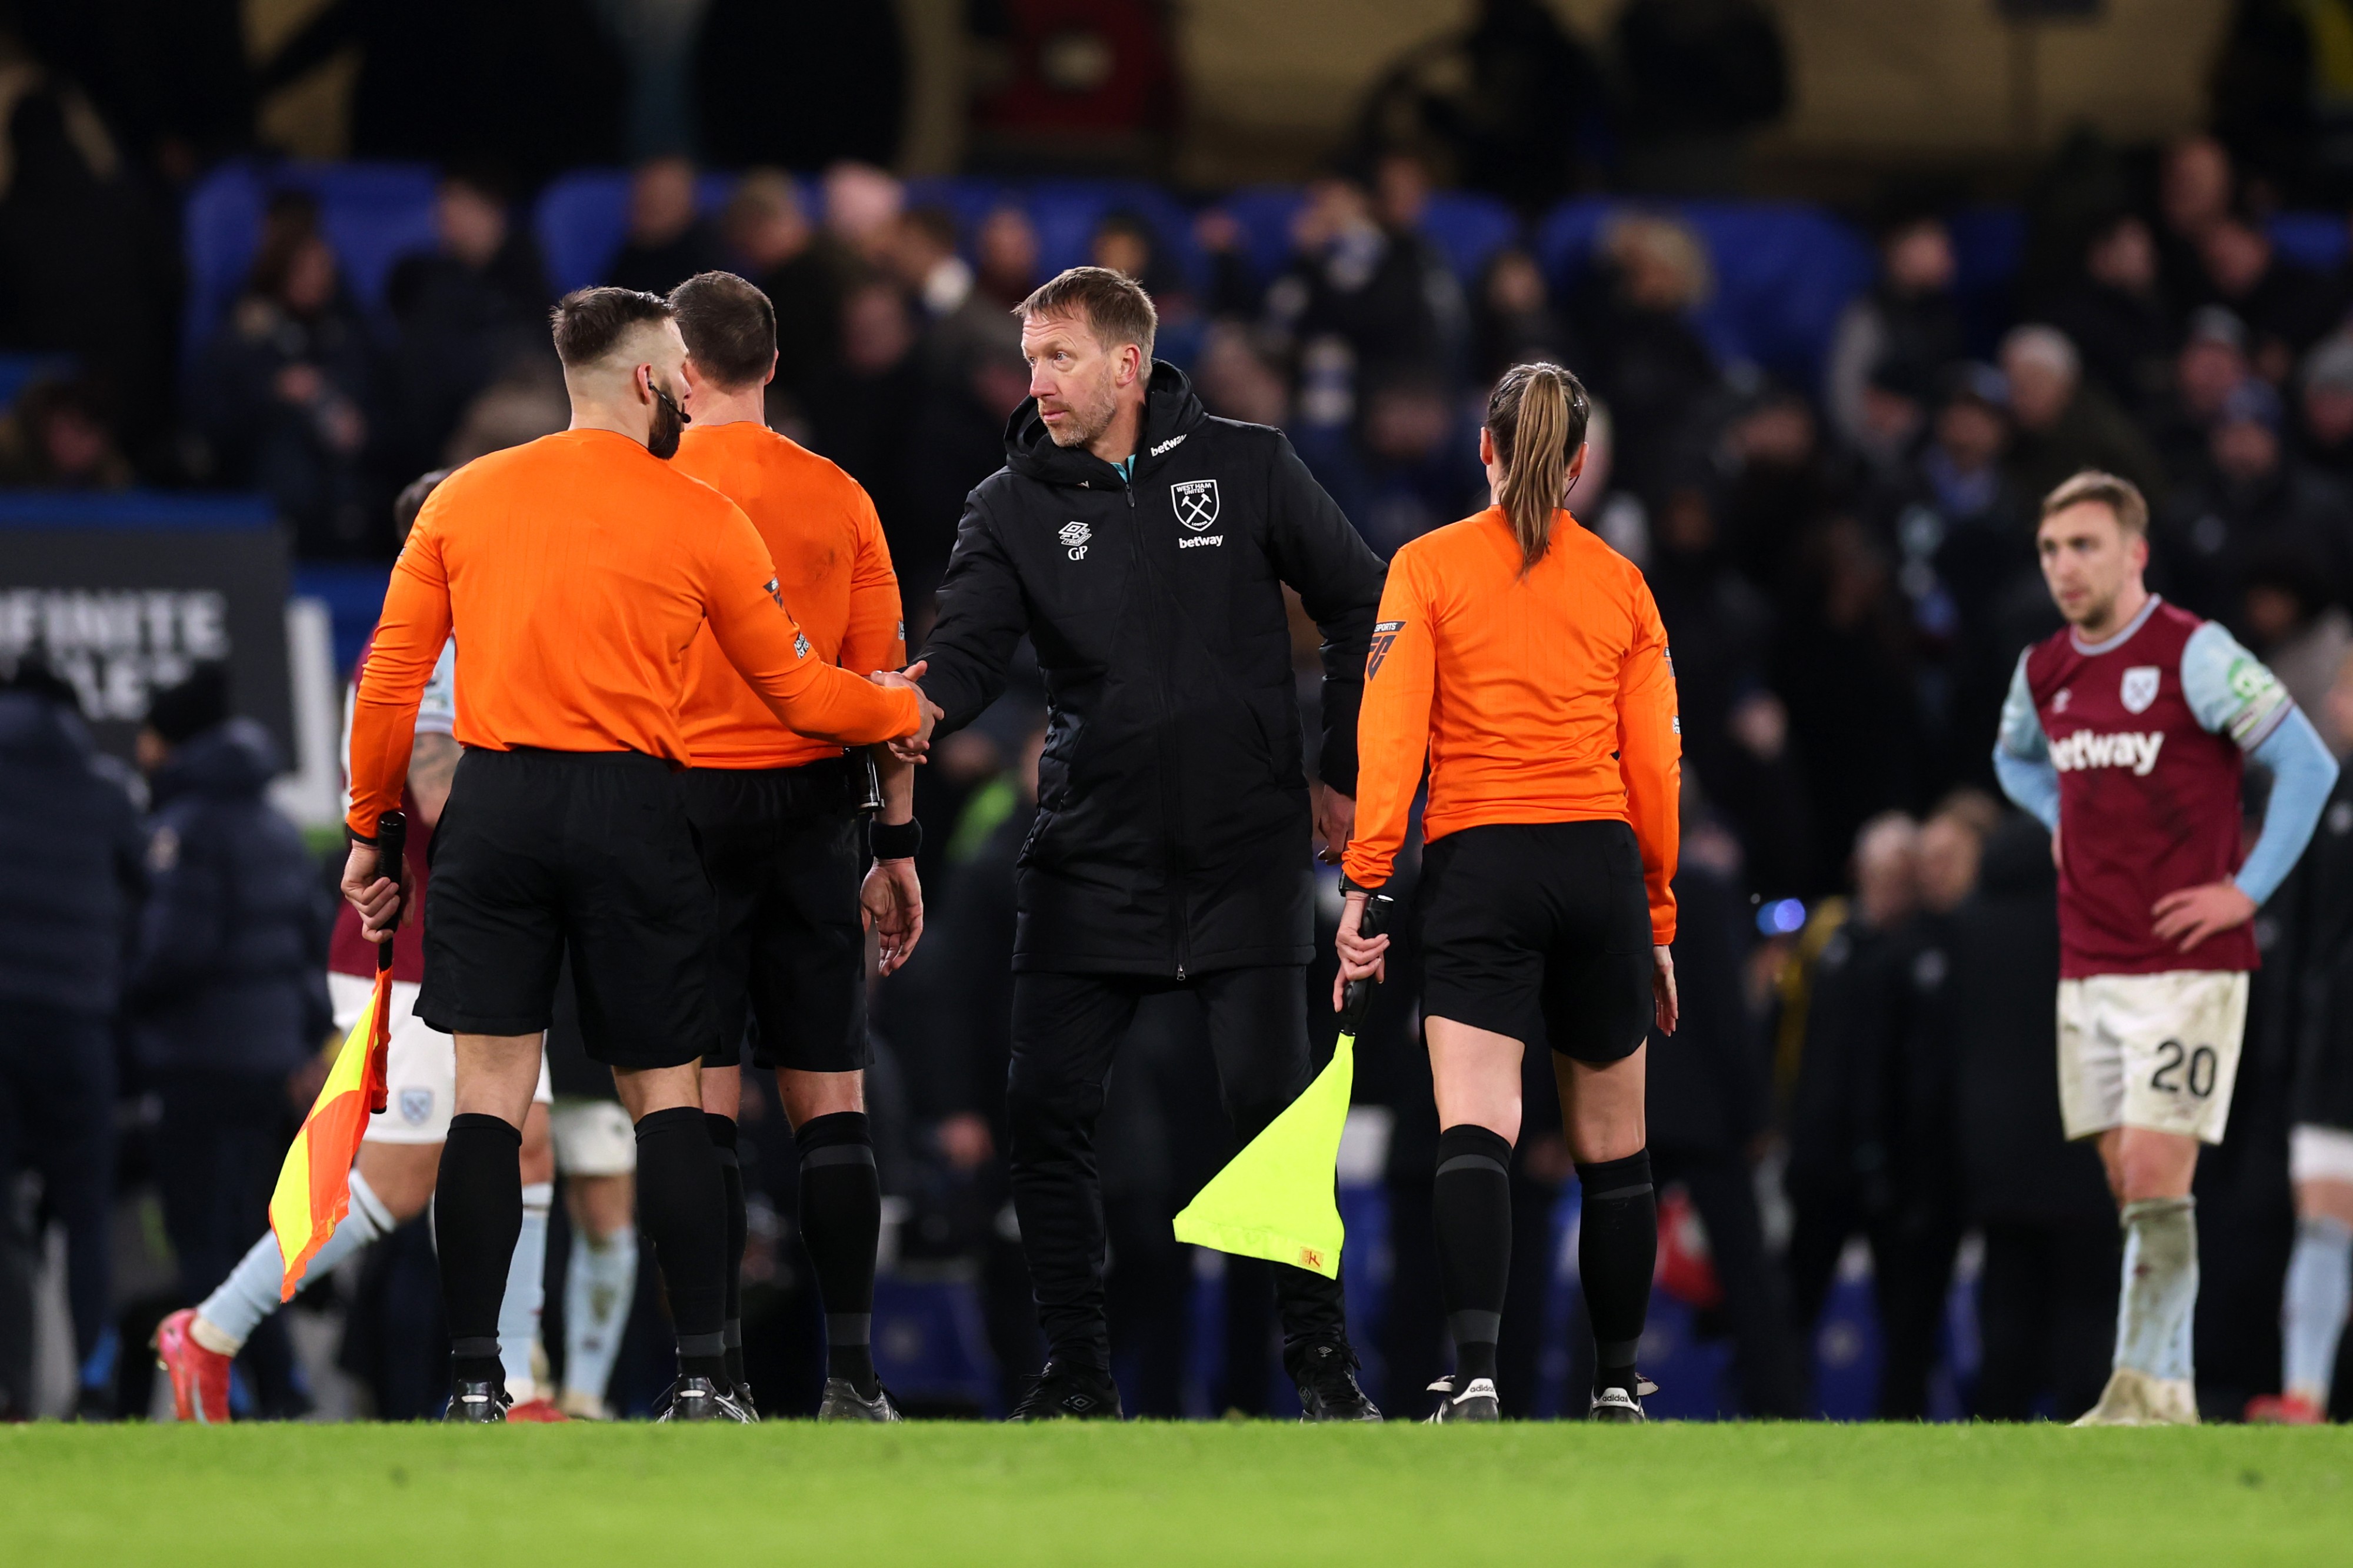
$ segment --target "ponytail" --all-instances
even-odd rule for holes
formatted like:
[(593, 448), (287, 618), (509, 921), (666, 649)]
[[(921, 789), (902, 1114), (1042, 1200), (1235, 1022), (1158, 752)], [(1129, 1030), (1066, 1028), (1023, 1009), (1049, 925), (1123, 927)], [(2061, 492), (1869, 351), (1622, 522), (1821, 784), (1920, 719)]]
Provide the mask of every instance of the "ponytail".
[(1589, 399), (1576, 375), (1555, 363), (1543, 362), (1514, 365), (1499, 380), (1491, 395), (1485, 422), (1505, 476), (1497, 498), (1523, 552), (1523, 576), (1540, 562), (1547, 551), (1556, 513), (1563, 503), (1570, 458), (1583, 446), (1590, 415)]

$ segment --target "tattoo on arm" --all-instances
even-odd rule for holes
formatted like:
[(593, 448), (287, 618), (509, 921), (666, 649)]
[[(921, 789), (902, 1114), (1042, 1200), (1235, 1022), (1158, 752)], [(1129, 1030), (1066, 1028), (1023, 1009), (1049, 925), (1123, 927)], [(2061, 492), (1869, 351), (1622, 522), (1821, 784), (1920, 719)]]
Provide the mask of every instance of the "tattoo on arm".
[(449, 793), (462, 749), (451, 735), (427, 732), (416, 736), (406, 782), (420, 813), (429, 824), (438, 821)]

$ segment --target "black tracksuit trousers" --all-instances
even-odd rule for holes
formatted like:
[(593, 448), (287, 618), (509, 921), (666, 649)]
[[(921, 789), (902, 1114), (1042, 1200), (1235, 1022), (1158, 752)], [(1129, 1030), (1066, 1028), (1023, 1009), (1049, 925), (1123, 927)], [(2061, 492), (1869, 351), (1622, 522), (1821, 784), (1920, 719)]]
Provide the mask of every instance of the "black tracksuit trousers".
[[(1293, 1102), (1312, 1079), (1303, 968), (1280, 965), (1219, 971), (1182, 982), (1154, 976), (1021, 972), (1014, 979), (1008, 1089), (1009, 1163), (1016, 1213), (1050, 1356), (1108, 1369), (1109, 1338), (1105, 1308), (1106, 1226), (1093, 1138), (1107, 1077), (1143, 997), (1174, 989), (1192, 994), (1203, 1008), (1225, 1107), (1240, 1142), (1255, 1135)], [(1272, 1268), (1286, 1347), (1344, 1338), (1345, 1318), (1341, 1284), (1306, 1270), (1279, 1264)]]

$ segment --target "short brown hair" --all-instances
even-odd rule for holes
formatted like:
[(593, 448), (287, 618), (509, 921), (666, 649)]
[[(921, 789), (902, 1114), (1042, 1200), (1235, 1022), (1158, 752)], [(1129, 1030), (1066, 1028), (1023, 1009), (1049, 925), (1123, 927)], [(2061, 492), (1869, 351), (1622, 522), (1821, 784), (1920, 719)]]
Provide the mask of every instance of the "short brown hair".
[(674, 287), (668, 299), (690, 354), (704, 374), (720, 387), (731, 392), (760, 384), (766, 377), (776, 353), (776, 315), (772, 302), (763, 290), (736, 274), (714, 270), (699, 274)]
[(1069, 315), (1081, 316), (1098, 341), (1108, 349), (1134, 342), (1148, 365), (1152, 358), (1157, 323), (1156, 311), (1148, 294), (1137, 282), (1116, 271), (1092, 265), (1069, 268), (1037, 289), (1011, 312), (1025, 324), (1038, 318)]
[(2125, 478), (2099, 470), (2084, 468), (2064, 481), (2044, 497), (2039, 516), (2044, 520), (2078, 504), (2097, 503), (2107, 507), (2126, 534), (2146, 536), (2149, 519), (2148, 506), (2140, 489)]
[(658, 295), (621, 288), (597, 287), (576, 290), (563, 297), (554, 307), (551, 317), (554, 347), (565, 367), (575, 368), (595, 363), (610, 353), (630, 329), (671, 319), (670, 306)]

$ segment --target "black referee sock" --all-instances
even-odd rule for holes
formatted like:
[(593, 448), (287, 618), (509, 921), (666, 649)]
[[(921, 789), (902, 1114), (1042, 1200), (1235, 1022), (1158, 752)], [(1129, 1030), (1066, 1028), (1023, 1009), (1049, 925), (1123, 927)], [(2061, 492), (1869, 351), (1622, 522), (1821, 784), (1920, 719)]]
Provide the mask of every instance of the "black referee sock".
[(729, 1379), (740, 1386), (744, 1380), (741, 1315), (741, 1268), (747, 1237), (747, 1215), (745, 1195), (737, 1146), (737, 1123), (733, 1119), (705, 1112), (705, 1121), (718, 1161), (723, 1187), (726, 1221), (726, 1243), (723, 1306), (723, 1335)]
[(1612, 1385), (1634, 1392), (1637, 1352), (1644, 1326), (1656, 1261), (1657, 1212), (1650, 1162), (1646, 1149), (1618, 1160), (1579, 1164), (1577, 1172), (1583, 1189), (1579, 1247), (1579, 1269), (1597, 1349), (1595, 1393)]
[(649, 1113), (637, 1121), (638, 1224), (654, 1244), (677, 1336), (681, 1375), (724, 1380), (724, 1279), (726, 1236), (723, 1182), (702, 1112), (697, 1107), (677, 1107)]
[(870, 1343), (880, 1222), (881, 1196), (868, 1118), (864, 1112), (840, 1112), (811, 1119), (795, 1131), (800, 1155), (800, 1226), (818, 1277), (828, 1328), (828, 1376), (849, 1380), (862, 1397), (872, 1399), (879, 1386)]
[(499, 1117), (479, 1113), (453, 1115), (439, 1159), (434, 1201), (434, 1219), (445, 1317), (452, 1348), (452, 1373), (455, 1379), (504, 1384), (498, 1342), (500, 1307), (522, 1221), (522, 1198), (519, 1166), (520, 1130)]
[(1493, 1131), (1470, 1123), (1443, 1129), (1440, 1136), (1432, 1196), (1441, 1291), (1455, 1347), (1458, 1393), (1473, 1379), (1495, 1377), (1497, 1340), (1509, 1275), (1512, 1228), (1508, 1166), (1513, 1144)]

